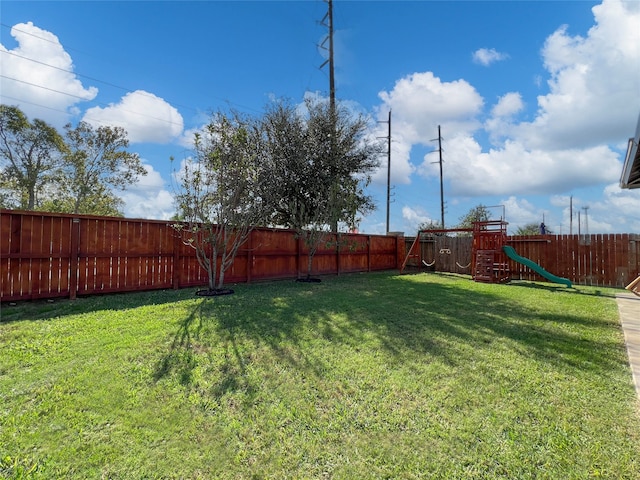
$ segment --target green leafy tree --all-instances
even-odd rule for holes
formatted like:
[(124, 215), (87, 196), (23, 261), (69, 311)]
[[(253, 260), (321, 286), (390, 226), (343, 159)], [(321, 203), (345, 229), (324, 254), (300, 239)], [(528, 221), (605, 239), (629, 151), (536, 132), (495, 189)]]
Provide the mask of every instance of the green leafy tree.
[(271, 208), (267, 204), (270, 173), (265, 167), (263, 141), (259, 121), (236, 113), (231, 114), (215, 113), (204, 132), (195, 136), (194, 157), (185, 161), (179, 174), (180, 180), (176, 197), (179, 217), (184, 220), (173, 225), (181, 236), (184, 243), (194, 248), (199, 263), (207, 273), (209, 290), (213, 294), (224, 292), (224, 278), (226, 270), (230, 267), (241, 245), (245, 243), (254, 227), (265, 223)]
[(518, 227), (515, 234), (518, 235), (536, 235), (540, 233), (539, 225), (538, 224), (534, 222), (535, 223), (530, 223), (523, 226)]
[[(464, 215), (459, 218), (459, 224), (454, 228), (467, 229), (472, 229), (474, 222), (485, 221), (489, 221), (491, 217), (488, 208), (482, 204), (480, 204), (470, 209), (465, 215)], [(472, 236), (472, 233), (458, 233), (458, 235), (464, 237), (468, 236)]]
[[(443, 228), (441, 223), (433, 220), (429, 220), (428, 222), (423, 222), (418, 226), (418, 230), (438, 230)], [(441, 236), (445, 236), (445, 232), (439, 232), (435, 233), (430, 232), (420, 234), (424, 237)]]
[(63, 139), (54, 127), (41, 120), (36, 119), (31, 122), (19, 108), (14, 106), (0, 105), (0, 188), (2, 205), (6, 207), (33, 210), (39, 206), (40, 198), (60, 177), (63, 153), (67, 151)]
[(112, 192), (112, 190), (102, 185), (97, 185), (94, 190), (83, 196), (81, 203), (77, 203), (77, 199), (69, 195), (61, 195), (59, 190), (50, 198), (41, 202), (39, 210), (50, 212), (67, 213), (84, 214), (119, 217), (123, 217), (124, 201)]
[(486, 206), (481, 204), (477, 206), (472, 208), (464, 215), (459, 218), (459, 225), (455, 228), (473, 228), (473, 223), (481, 221), (490, 221), (490, 213)]
[(121, 127), (102, 126), (95, 128), (85, 122), (81, 122), (74, 128), (69, 124), (65, 126), (68, 151), (64, 157), (64, 175), (60, 181), (52, 206), (57, 211), (79, 214), (121, 215), (122, 200), (117, 197), (113, 190), (124, 190), (147, 173), (142, 164), (138, 154), (127, 151), (129, 144), (126, 131)]
[(379, 142), (371, 142), (366, 135), (368, 130), (366, 120), (360, 116), (354, 118), (347, 109), (339, 106), (335, 110), (326, 102), (306, 100), (304, 112), (287, 102), (281, 100), (270, 105), (263, 119), (263, 127), (272, 175), (273, 189), (277, 194), (270, 219), (271, 223), (296, 230), (299, 237), (303, 238), (308, 250), (307, 278), (310, 274), (313, 258), (319, 246), (326, 241), (327, 235), (339, 223), (349, 228), (355, 228), (359, 221), (358, 215), (365, 214), (374, 208), (372, 198), (365, 193), (372, 171), (377, 165), (381, 146)]
[(305, 120), (292, 104), (281, 101), (269, 106), (262, 122), (269, 162), (269, 167), (272, 173), (273, 209), (270, 215), (271, 224), (293, 229), (298, 237), (303, 240), (308, 249), (307, 264), (307, 278), (310, 278), (313, 258), (328, 229), (329, 218), (326, 199), (322, 194), (322, 176), (321, 165), (314, 161), (309, 152), (310, 144)]
[[(541, 234), (541, 229), (540, 224), (533, 222), (527, 224), (523, 226), (518, 227), (514, 235), (536, 235)], [(544, 229), (546, 234), (552, 233), (545, 225)]]
[(310, 157), (321, 173), (321, 192), (326, 196), (327, 206), (332, 231), (337, 231), (340, 223), (349, 229), (356, 228), (360, 220), (359, 215), (367, 214), (375, 209), (372, 197), (366, 194), (365, 189), (369, 185), (372, 173), (379, 164), (379, 159), (383, 149), (382, 141), (372, 139), (369, 135), (370, 130), (366, 117), (354, 114), (341, 103), (332, 108), (330, 102), (308, 99), (305, 104), (308, 112), (307, 131)]

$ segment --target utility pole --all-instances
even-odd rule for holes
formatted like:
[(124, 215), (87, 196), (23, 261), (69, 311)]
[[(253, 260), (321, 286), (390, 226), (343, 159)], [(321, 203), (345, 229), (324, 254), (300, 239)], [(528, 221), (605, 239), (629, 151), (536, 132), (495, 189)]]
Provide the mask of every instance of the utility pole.
[[(321, 68), (328, 64), (329, 66), (329, 76), (330, 114), (332, 118), (333, 126), (332, 130), (335, 133), (336, 130), (336, 110), (335, 87), (334, 62), (334, 43), (333, 6), (333, 0), (325, 0), (328, 5), (328, 10), (321, 22), (322, 25), (328, 28), (328, 34), (320, 45), (320, 47), (326, 50), (325, 44), (328, 42), (328, 59), (319, 67)], [(335, 156), (336, 147), (335, 144), (335, 134), (333, 134), (331, 137), (331, 149), (330, 153), (332, 162), (336, 162), (339, 160)], [(332, 232), (338, 233), (338, 218), (333, 218), (330, 222), (330, 228)], [(332, 187), (332, 202), (335, 206), (335, 202), (337, 195), (337, 186)]]
[(583, 206), (585, 207), (582, 207), (585, 212), (585, 220), (584, 218), (585, 226), (585, 235), (589, 235), (588, 220), (588, 209), (591, 207), (587, 206)]
[(442, 126), (438, 125), (438, 142), (439, 162), (431, 162), (434, 163), (439, 163), (440, 173), (440, 189), (441, 211), (441, 228), (444, 229), (445, 227), (445, 206), (444, 202), (443, 179), (443, 168), (442, 145), (441, 127)]
[(573, 233), (573, 197), (571, 194), (570, 199), (570, 235), (574, 234)]
[(578, 235), (580, 238), (581, 234), (581, 224), (580, 213), (579, 209), (577, 213), (578, 227)]
[(377, 123), (387, 123), (388, 127), (388, 132), (386, 137), (376, 137), (379, 138), (386, 138), (388, 146), (387, 151), (387, 200), (386, 209), (386, 233), (388, 234), (390, 230), (390, 191), (391, 161), (391, 110), (389, 110), (388, 117), (388, 121), (380, 121)]
[(387, 200), (386, 223), (386, 232), (388, 233), (390, 229), (390, 192), (391, 162), (391, 108), (388, 115), (388, 135), (387, 164)]
[(333, 0), (325, 0), (328, 4), (328, 10), (321, 22), (322, 25), (328, 28), (328, 34), (320, 45), (320, 47), (326, 50), (325, 44), (328, 42), (328, 50), (329, 58), (319, 67), (321, 68), (328, 64), (329, 66), (329, 83), (330, 107), (332, 112), (335, 112), (335, 86), (334, 63), (334, 43), (333, 39), (334, 35), (333, 14)]

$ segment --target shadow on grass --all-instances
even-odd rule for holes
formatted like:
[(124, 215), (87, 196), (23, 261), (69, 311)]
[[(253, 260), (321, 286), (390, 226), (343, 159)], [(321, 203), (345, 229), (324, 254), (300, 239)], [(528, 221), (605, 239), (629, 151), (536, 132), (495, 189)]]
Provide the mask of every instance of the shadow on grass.
[(231, 297), (200, 300), (182, 321), (171, 342), (169, 350), (157, 364), (155, 381), (176, 373), (181, 384), (188, 388), (192, 387), (198, 355), (218, 356), (220, 360), (214, 373), (218, 379), (210, 393), (217, 397), (234, 390), (256, 391), (260, 386), (250, 384), (247, 368), (262, 355), (272, 356), (279, 363), (304, 375), (323, 377), (332, 366), (322, 355), (323, 348), (346, 348), (349, 353), (359, 349), (380, 351), (390, 368), (410, 364), (419, 356), (421, 362), (440, 361), (452, 367), (490, 357), (492, 346), (515, 349), (534, 360), (551, 364), (554, 368), (569, 374), (585, 370), (605, 373), (620, 366), (624, 359), (620, 354), (621, 345), (605, 330), (617, 327), (613, 323), (591, 318), (586, 314), (568, 312), (546, 307), (556, 300), (567, 301), (567, 297), (580, 296), (584, 299), (598, 295), (563, 288), (535, 288), (526, 284), (504, 285), (479, 285), (459, 277), (412, 275), (400, 276), (385, 273), (336, 277), (316, 285), (295, 284), (286, 282), (242, 287)]
[(154, 373), (154, 380), (157, 381), (171, 373), (173, 371), (177, 371), (180, 384), (184, 386), (190, 385), (192, 381), (192, 372), (196, 365), (196, 353), (193, 348), (193, 343), (194, 339), (199, 337), (202, 326), (202, 316), (201, 311), (205, 300), (201, 300), (191, 311), (187, 317), (179, 323), (179, 327), (173, 338), (168, 354), (163, 356)]
[(574, 285), (569, 288), (563, 285), (535, 282), (520, 280), (514, 280), (508, 284), (510, 285), (541, 290), (545, 290), (549, 292), (562, 292), (601, 297), (615, 298), (617, 289), (604, 287), (604, 289), (596, 287), (586, 287), (578, 285)]
[(0, 307), (0, 323), (5, 323), (28, 320), (50, 320), (54, 318), (61, 318), (67, 316), (102, 311), (114, 311), (138, 308), (142, 306), (167, 304), (182, 300), (193, 298), (196, 289), (191, 288), (176, 290), (169, 289), (138, 292), (118, 293), (85, 296), (81, 296), (74, 300), (63, 298), (44, 300), (29, 300), (14, 302), (3, 302)]

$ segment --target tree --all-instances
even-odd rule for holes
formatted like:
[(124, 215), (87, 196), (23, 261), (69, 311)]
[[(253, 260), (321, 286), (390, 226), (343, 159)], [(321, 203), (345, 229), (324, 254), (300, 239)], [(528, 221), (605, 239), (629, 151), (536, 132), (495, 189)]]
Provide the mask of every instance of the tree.
[[(422, 222), (418, 227), (418, 231), (427, 230), (439, 230), (443, 229), (442, 225), (439, 221), (430, 220), (427, 222)], [(420, 235), (429, 237), (436, 236), (445, 236), (445, 232), (438, 232), (436, 233), (430, 232), (428, 233), (423, 233)]]
[(490, 221), (490, 213), (486, 206), (479, 204), (479, 205), (470, 209), (466, 214), (459, 218), (460, 222), (456, 228), (473, 228), (473, 223), (481, 221)]
[[(482, 204), (480, 204), (475, 207), (471, 208), (467, 213), (459, 218), (459, 224), (454, 228), (465, 229), (473, 229), (474, 225), (473, 226), (474, 222), (485, 221), (490, 220), (490, 213), (487, 207)], [(472, 235), (472, 233), (466, 233), (458, 233), (458, 236), (466, 237)]]
[(5, 207), (32, 210), (39, 206), (39, 197), (59, 176), (62, 159), (62, 154), (67, 151), (64, 141), (55, 128), (38, 119), (30, 122), (21, 110), (14, 106), (0, 105), (0, 169), (0, 189), (3, 193), (0, 197)]
[(241, 245), (245, 243), (254, 227), (265, 223), (269, 209), (267, 205), (269, 177), (265, 164), (261, 130), (258, 121), (235, 113), (230, 115), (220, 112), (213, 115), (204, 132), (195, 136), (194, 157), (186, 160), (180, 173), (180, 182), (177, 196), (178, 214), (185, 221), (174, 224), (184, 243), (194, 248), (199, 263), (208, 274), (208, 292), (213, 295), (232, 292), (223, 288), (225, 272), (231, 265)]
[[(533, 222), (517, 228), (515, 235), (535, 235), (542, 234), (541, 228), (540, 224)], [(552, 233), (545, 225), (544, 229), (544, 233), (548, 234)]]
[(362, 116), (354, 118), (344, 107), (333, 108), (325, 102), (307, 99), (305, 114), (289, 103), (281, 100), (268, 106), (263, 123), (274, 189), (279, 195), (275, 200), (271, 223), (296, 230), (298, 237), (303, 238), (308, 249), (307, 278), (310, 277), (313, 256), (326, 237), (332, 225), (339, 223), (353, 229), (359, 221), (358, 216), (374, 209), (372, 198), (363, 192), (370, 179), (370, 174), (377, 164), (377, 157), (381, 150), (380, 142), (370, 142), (366, 136), (367, 124)]
[(309, 153), (310, 144), (305, 121), (291, 104), (280, 101), (269, 106), (263, 120), (263, 129), (273, 181), (273, 192), (278, 192), (272, 201), (273, 209), (270, 216), (271, 224), (294, 229), (297, 236), (303, 240), (308, 249), (307, 264), (307, 280), (311, 275), (312, 262), (316, 251), (325, 235), (325, 231), (329, 220), (325, 203), (322, 197), (321, 172)]
[(535, 235), (539, 233), (539, 228), (538, 224), (534, 222), (535, 223), (530, 223), (523, 226), (518, 227), (515, 233), (515, 235)]
[(101, 126), (95, 129), (87, 122), (81, 122), (73, 129), (70, 123), (65, 126), (68, 149), (64, 157), (64, 174), (59, 183), (59, 187), (51, 206), (56, 211), (79, 214), (121, 215), (122, 200), (114, 194), (113, 189), (124, 190), (128, 186), (136, 182), (139, 177), (147, 174), (137, 154), (127, 151), (129, 144), (126, 131), (121, 127)]
[(358, 215), (368, 213), (374, 210), (375, 206), (371, 197), (365, 193), (365, 188), (369, 185), (372, 171), (379, 165), (379, 156), (383, 151), (383, 143), (368, 136), (369, 130), (367, 120), (364, 116), (352, 114), (344, 105), (333, 106), (328, 102), (308, 99), (305, 104), (308, 111), (307, 127), (310, 155), (313, 162), (319, 165), (322, 175), (322, 192), (326, 195), (327, 207), (332, 229), (337, 232), (337, 226), (340, 222), (348, 228), (356, 228), (359, 222)]
[[(69, 195), (62, 195), (59, 189), (51, 198), (49, 198), (40, 204), (39, 210), (50, 212), (66, 213), (85, 214), (107, 216), (122, 217), (123, 213), (124, 201), (116, 195), (108, 188), (102, 185), (97, 185), (94, 190), (83, 196), (83, 200), (78, 204), (76, 199)], [(68, 182), (65, 179), (64, 183)]]

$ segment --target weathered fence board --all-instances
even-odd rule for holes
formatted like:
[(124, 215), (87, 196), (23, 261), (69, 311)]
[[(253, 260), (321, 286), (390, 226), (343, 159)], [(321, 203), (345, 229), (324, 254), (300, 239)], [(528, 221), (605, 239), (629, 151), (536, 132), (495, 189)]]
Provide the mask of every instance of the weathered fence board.
[[(194, 249), (185, 244), (167, 222), (106, 217), (60, 215), (47, 213), (0, 210), (0, 301), (9, 301), (106, 293), (199, 286), (207, 284), (206, 274), (198, 263)], [(242, 245), (234, 262), (225, 274), (226, 283), (232, 283), (274, 279), (294, 278), (307, 273), (307, 248), (292, 230), (259, 228), (254, 230), (246, 243)], [(312, 275), (333, 274), (399, 268), (404, 256), (404, 237), (350, 234), (327, 234), (313, 259)]]

